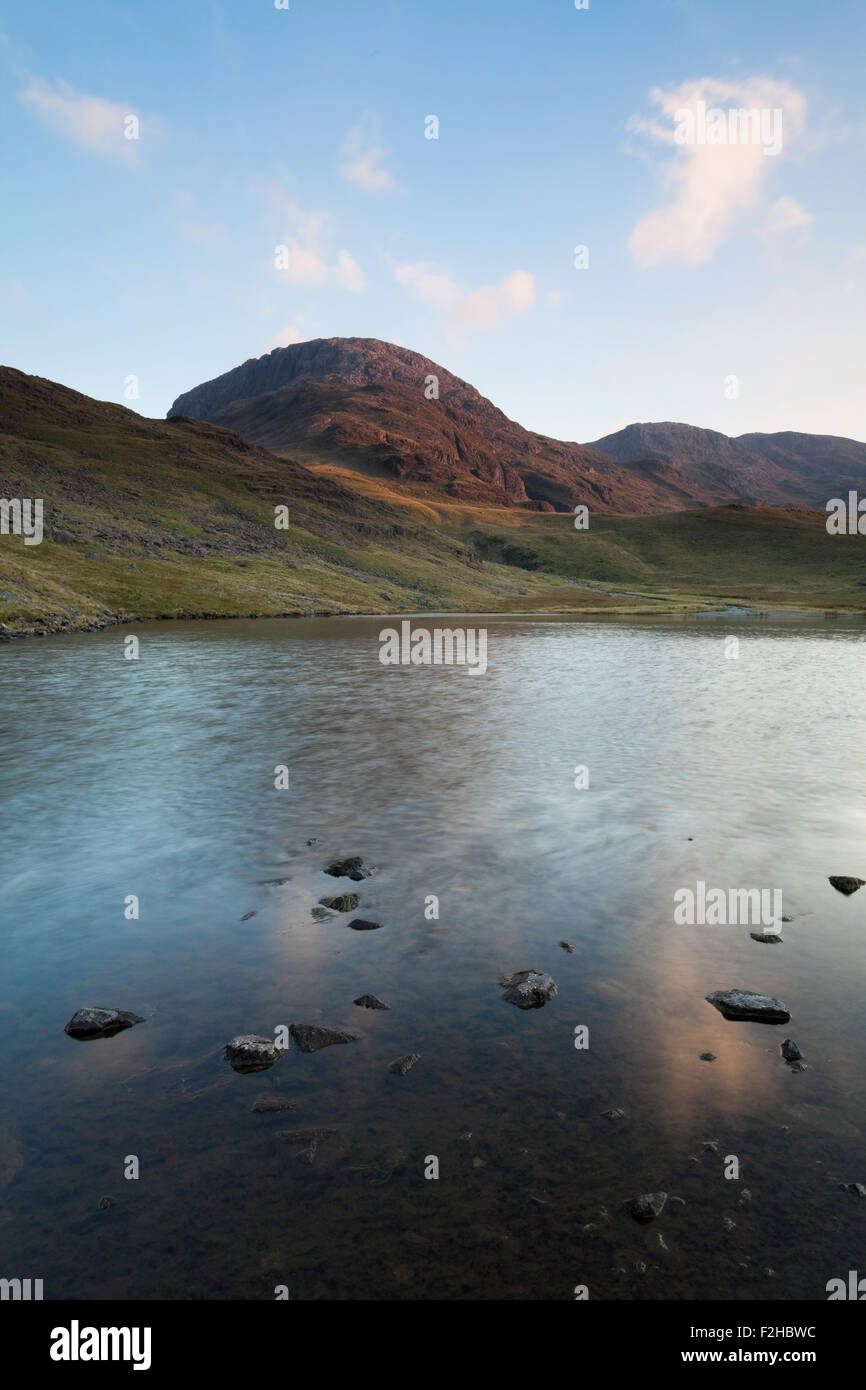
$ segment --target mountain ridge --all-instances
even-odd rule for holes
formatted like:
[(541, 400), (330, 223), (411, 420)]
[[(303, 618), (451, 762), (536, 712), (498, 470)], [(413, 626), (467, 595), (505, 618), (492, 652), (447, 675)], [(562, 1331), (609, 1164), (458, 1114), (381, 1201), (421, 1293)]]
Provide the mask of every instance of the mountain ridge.
[(634, 424), (589, 443), (563, 441), (525, 429), (460, 377), (421, 354), (376, 338), (315, 339), (270, 351), (179, 395), (167, 416), (186, 415), (224, 426), (271, 450), (392, 478), (420, 495), (442, 495), (464, 502), (525, 507), (540, 511), (568, 511), (581, 503), (600, 513), (652, 513), (740, 501), (748, 504), (819, 507), (839, 488), (866, 485), (866, 444), (840, 437), (786, 432), (732, 436), (676, 422)]

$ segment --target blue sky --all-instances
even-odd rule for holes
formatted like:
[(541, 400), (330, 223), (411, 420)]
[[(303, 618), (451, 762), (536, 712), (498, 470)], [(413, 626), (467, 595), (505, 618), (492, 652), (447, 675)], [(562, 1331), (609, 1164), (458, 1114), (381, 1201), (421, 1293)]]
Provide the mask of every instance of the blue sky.
[[(681, 420), (727, 431), (798, 429), (866, 438), (863, 350), (866, 268), (863, 180), (865, 8), (858, 3), (763, 0), (593, 0), (581, 11), (569, 0), (292, 0), (284, 11), (271, 0), (102, 2), (37, 7), (27, 0), (0, 11), (0, 360), (104, 399), (123, 401), (127, 378), (137, 377), (139, 396), (125, 402), (145, 415), (163, 415), (179, 393), (277, 345), (312, 337), (373, 336), (419, 350), (477, 386), (510, 416), (543, 433), (586, 442), (635, 420)], [(677, 143), (673, 133), (681, 111), (697, 112), (701, 100), (709, 109), (782, 111), (783, 148), (768, 156), (763, 145)], [(575, 268), (575, 246), (588, 247), (588, 267)], [(438, 117), (438, 139), (424, 138), (428, 116)]]

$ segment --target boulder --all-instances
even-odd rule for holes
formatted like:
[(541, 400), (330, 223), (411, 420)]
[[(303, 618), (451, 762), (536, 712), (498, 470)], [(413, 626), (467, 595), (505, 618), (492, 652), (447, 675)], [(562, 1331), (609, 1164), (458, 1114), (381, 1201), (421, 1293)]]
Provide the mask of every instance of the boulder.
[(630, 1205), (631, 1213), (636, 1220), (643, 1222), (648, 1222), (659, 1216), (666, 1203), (668, 1194), (663, 1191), (643, 1194), (633, 1199)]
[(716, 991), (706, 996), (707, 1001), (720, 1011), (726, 1019), (733, 1020), (754, 1021), (772, 1024), (787, 1023), (790, 1019), (790, 1013), (785, 1005), (776, 998), (747, 991), (737, 988), (723, 991)]
[(856, 892), (864, 884), (864, 880), (856, 877), (846, 876), (829, 876), (829, 882), (834, 888), (845, 896), (849, 896)]
[(330, 876), (339, 877), (348, 877), (354, 881), (360, 881), (372, 874), (372, 869), (364, 866), (363, 860), (359, 855), (339, 860), (335, 860), (325, 867), (324, 872)]
[(405, 1076), (415, 1065), (420, 1059), (420, 1054), (407, 1054), (392, 1062), (389, 1066), (389, 1071), (401, 1076)]
[(291, 1024), (289, 1030), (291, 1036), (299, 1049), (305, 1053), (312, 1053), (331, 1045), (344, 1044), (357, 1040), (357, 1035), (347, 1032), (317, 1025), (297, 1024)]
[(239, 1035), (231, 1040), (225, 1047), (225, 1057), (235, 1071), (241, 1073), (257, 1072), (269, 1068), (282, 1056), (284, 1050), (278, 1047), (274, 1039), (255, 1035)]
[(322, 907), (341, 913), (353, 911), (358, 907), (360, 900), (358, 893), (346, 893), (337, 896), (320, 898), (319, 902)]
[(70, 1036), (82, 1040), (88, 1040), (112, 1036), (145, 1020), (140, 1016), (127, 1011), (97, 1006), (87, 1006), (76, 1011), (63, 1030)]
[(372, 994), (365, 994), (352, 1001), (355, 1005), (374, 1010), (388, 1010), (390, 1006), (385, 1003)]
[(540, 1008), (549, 1000), (555, 997), (558, 992), (556, 984), (550, 975), (534, 970), (524, 970), (516, 973), (503, 982), (505, 989), (502, 999), (513, 1004), (522, 1009)]

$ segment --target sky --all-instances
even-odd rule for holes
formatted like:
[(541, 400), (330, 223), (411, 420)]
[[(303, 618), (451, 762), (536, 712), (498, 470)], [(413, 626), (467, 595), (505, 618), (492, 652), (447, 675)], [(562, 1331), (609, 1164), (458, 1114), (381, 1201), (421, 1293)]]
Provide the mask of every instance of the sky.
[[(45, 8), (26, 0), (4, 0), (0, 16), (0, 361), (151, 416), (163, 416), (178, 394), (274, 347), (315, 337), (372, 336), (416, 350), (470, 382), (520, 424), (559, 438), (589, 442), (634, 421), (677, 420), (735, 434), (790, 429), (865, 438), (866, 182), (864, 178), (866, 9), (859, 0), (590, 0), (582, 9), (572, 0), (87, 0)], [(735, 127), (727, 112), (757, 113)]]

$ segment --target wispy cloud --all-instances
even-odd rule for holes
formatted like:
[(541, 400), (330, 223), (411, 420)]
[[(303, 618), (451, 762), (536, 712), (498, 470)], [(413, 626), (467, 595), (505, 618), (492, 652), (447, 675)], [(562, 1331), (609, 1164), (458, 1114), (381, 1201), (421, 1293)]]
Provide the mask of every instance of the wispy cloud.
[(77, 91), (61, 78), (51, 82), (38, 77), (30, 77), (26, 85), (18, 94), (20, 102), (47, 127), (56, 131), (74, 144), (98, 154), (130, 163), (138, 162), (143, 122), (133, 106)]
[(807, 233), (814, 221), (814, 216), (792, 197), (782, 196), (772, 204), (767, 214), (764, 225), (765, 235), (772, 237), (784, 236), (793, 233)]
[(467, 293), (448, 270), (427, 262), (417, 262), (397, 266), (394, 270), (395, 278), (421, 300), (432, 305), (451, 317), (455, 323), (481, 328), (496, 327), (509, 318), (525, 313), (535, 303), (535, 287), (533, 275), (523, 270), (513, 270), (497, 284)]
[(654, 118), (632, 117), (628, 128), (645, 134), (664, 147), (668, 157), (658, 167), (663, 202), (635, 224), (629, 239), (630, 252), (640, 264), (651, 265), (670, 258), (695, 266), (711, 261), (719, 247), (760, 204), (765, 186), (778, 166), (778, 154), (796, 144), (802, 136), (807, 104), (803, 93), (789, 84), (758, 76), (735, 83), (705, 76), (670, 90), (655, 89), (649, 94), (658, 111)]
[(328, 221), (322, 214), (305, 212), (292, 201), (282, 203), (290, 220), (291, 230), (286, 240), (275, 249), (275, 264), (278, 272), (291, 283), (316, 286), (334, 286), (359, 293), (366, 289), (366, 278), (358, 263), (346, 248), (338, 249), (335, 257), (327, 250), (324, 244), (328, 238)]
[(276, 348), (283, 348), (301, 342), (305, 340), (305, 335), (293, 326), (288, 326), (275, 335), (268, 344), (265, 350), (266, 353)]
[(368, 113), (363, 117), (361, 122), (350, 129), (342, 145), (340, 171), (344, 179), (369, 192), (379, 193), (394, 188), (393, 174), (381, 164), (387, 153), (378, 142), (380, 137), (380, 121), (375, 115)]

